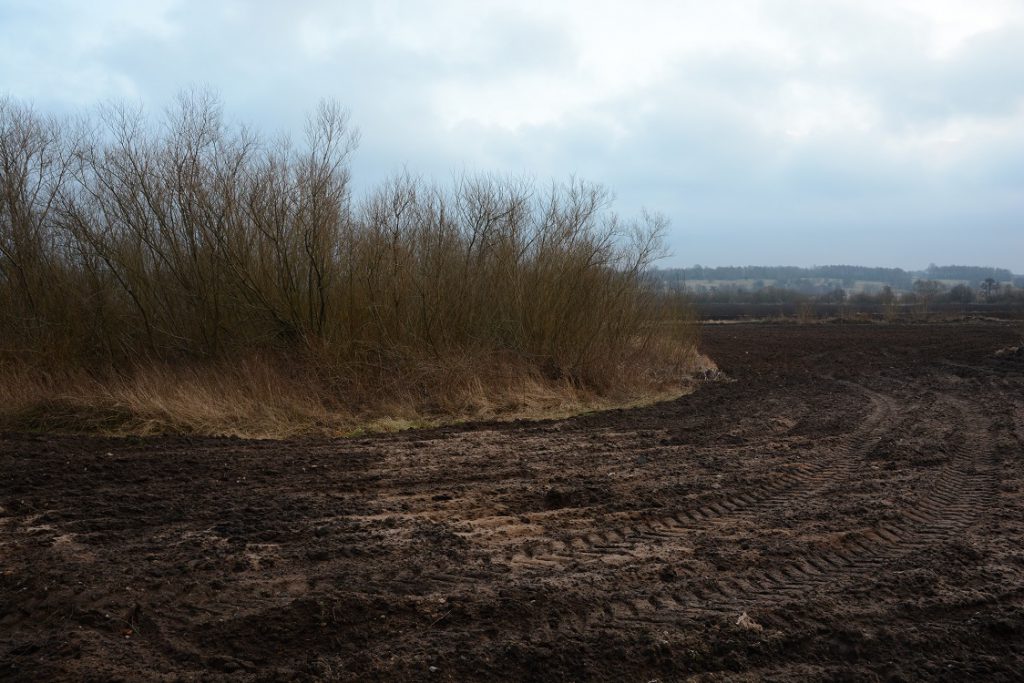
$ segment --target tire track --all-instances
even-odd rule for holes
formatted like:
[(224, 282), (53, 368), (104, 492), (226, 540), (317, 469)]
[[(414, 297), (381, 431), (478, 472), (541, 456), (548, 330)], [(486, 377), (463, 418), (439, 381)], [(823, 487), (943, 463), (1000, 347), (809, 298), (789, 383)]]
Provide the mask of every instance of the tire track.
[[(504, 557), (494, 558), (486, 546), (477, 548), (490, 556), (491, 567), (472, 576), (466, 571), (424, 573), (407, 582), (397, 581), (406, 592), (416, 585), (420, 592), (450, 594), (456, 588), (477, 582), (485, 584), (496, 579), (507, 581), (521, 573), (526, 581), (564, 574), (567, 570), (582, 576), (616, 569), (645, 561), (635, 552), (643, 545), (658, 544), (660, 553), (671, 553), (701, 530), (709, 531), (740, 520), (766, 514), (785, 505), (796, 494), (810, 495), (831, 485), (839, 475), (851, 473), (859, 460), (887, 434), (897, 412), (895, 398), (859, 385), (842, 383), (866, 397), (870, 409), (858, 427), (847, 434), (844, 441), (827, 450), (829, 456), (802, 467), (767, 485), (740, 492), (694, 509), (638, 518), (616, 527), (597, 528), (573, 535), (563, 540), (542, 537), (529, 539), (506, 551)], [(585, 628), (587, 624), (613, 616), (634, 618), (656, 606), (671, 609), (701, 605), (704, 612), (728, 614), (729, 608), (716, 609), (708, 606), (708, 599), (679, 593), (639, 597), (640, 607), (628, 602), (598, 609), (589, 614), (560, 613), (556, 620), (564, 627)], [(685, 579), (700, 579), (683, 567), (676, 567)], [(715, 595), (712, 586), (707, 596)]]
[(692, 536), (696, 530), (714, 528), (778, 511), (796, 494), (811, 495), (833, 484), (837, 477), (851, 474), (857, 461), (874, 447), (887, 432), (897, 412), (895, 399), (857, 384), (841, 382), (843, 386), (856, 390), (866, 397), (870, 405), (868, 414), (858, 427), (849, 433), (845, 441), (827, 450), (827, 457), (817, 457), (813, 463), (801, 463), (772, 482), (733, 494), (692, 509), (638, 517), (617, 527), (593, 530), (572, 535), (565, 539), (533, 538), (505, 550), (504, 561), (515, 568), (545, 570), (574, 567), (595, 562), (620, 565), (636, 561), (638, 546), (645, 544), (673, 544)]
[[(974, 478), (982, 454), (992, 454), (987, 432), (975, 428), (958, 443), (947, 463), (918, 503), (899, 512), (896, 518), (866, 529), (848, 532), (834, 548), (812, 553), (767, 569), (712, 578), (682, 566), (674, 567), (680, 578), (671, 588), (632, 595), (619, 595), (592, 609), (563, 609), (550, 614), (541, 622), (543, 631), (579, 632), (620, 622), (665, 626), (696, 618), (733, 619), (745, 610), (765, 613), (758, 618), (768, 626), (783, 627), (788, 621), (776, 609), (815, 590), (831, 589), (863, 578), (892, 560), (943, 540), (970, 524), (988, 492), (996, 485), (990, 472)], [(834, 485), (837, 477), (854, 473), (863, 456), (892, 429), (897, 413), (895, 398), (857, 386), (872, 402), (870, 413), (846, 441), (832, 450), (837, 455), (807, 468), (767, 492), (763, 489), (736, 494), (733, 498), (690, 511), (639, 519), (614, 529), (597, 529), (565, 540), (531, 539), (522, 546), (528, 561), (505, 568), (522, 571), (534, 580), (572, 568), (582, 576), (613, 572), (626, 563), (645, 560), (631, 552), (640, 544), (655, 541), (679, 542), (701, 529), (714, 528), (737, 518), (758, 514), (783, 505), (796, 491), (808, 490), (808, 495)], [(415, 578), (420, 590), (447, 593), (475, 582), (487, 583), (502, 575), (500, 562), (478, 572), (428, 573)], [(966, 414), (974, 411), (966, 402), (958, 401), (955, 406)], [(969, 444), (971, 437), (981, 445)]]
[[(636, 596), (619, 596), (610, 600), (606, 610), (629, 621), (652, 624), (675, 623), (681, 618), (737, 616), (744, 611), (765, 612), (760, 618), (769, 626), (782, 627), (789, 625), (789, 617), (777, 610), (787, 603), (802, 600), (810, 591), (823, 590), (833, 593), (852, 583), (862, 583), (873, 573), (894, 560), (955, 537), (975, 521), (997, 485), (991, 440), (986, 429), (968, 428), (947, 465), (917, 503), (900, 511), (896, 517), (863, 530), (849, 532), (833, 549), (816, 551), (767, 569), (709, 579), (691, 576), (684, 587)], [(960, 420), (964, 426), (989, 423), (965, 401), (948, 399), (970, 418)]]

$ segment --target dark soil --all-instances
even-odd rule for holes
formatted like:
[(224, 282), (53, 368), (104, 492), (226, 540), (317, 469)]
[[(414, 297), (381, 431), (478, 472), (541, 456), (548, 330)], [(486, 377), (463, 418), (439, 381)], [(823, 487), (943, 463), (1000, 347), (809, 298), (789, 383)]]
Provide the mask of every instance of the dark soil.
[(0, 677), (24, 680), (317, 680), (321, 679), (514, 680), (1021, 680), (1024, 676), (1024, 356), (999, 351), (1020, 344), (1019, 328), (994, 322), (950, 325), (723, 325), (704, 329), (703, 346), (728, 377), (668, 404), (541, 423), (482, 424), (353, 440), (269, 442), (174, 438), (120, 439), (0, 435)]

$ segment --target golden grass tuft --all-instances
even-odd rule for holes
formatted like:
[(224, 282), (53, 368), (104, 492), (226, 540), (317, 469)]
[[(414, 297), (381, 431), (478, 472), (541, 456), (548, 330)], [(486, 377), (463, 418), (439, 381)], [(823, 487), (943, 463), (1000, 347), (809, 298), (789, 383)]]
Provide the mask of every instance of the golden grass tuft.
[(673, 398), (689, 392), (696, 384), (694, 377), (715, 366), (695, 350), (682, 346), (675, 365), (652, 374), (650, 366), (623, 368), (618, 385), (611, 389), (597, 392), (566, 377), (551, 380), (529, 364), (479, 358), (435, 366), (422, 366), (416, 376), (407, 377), (402, 391), (384, 393), (378, 388), (363, 387), (362, 399), (354, 401), (355, 389), (317, 372), (314, 368), (297, 369), (285, 360), (256, 355), (237, 362), (178, 365), (150, 364), (122, 372), (109, 371), (101, 376), (80, 370), (55, 373), (16, 367), (0, 367), (0, 430), (98, 434), (114, 436), (146, 436), (166, 434), (222, 436), (262, 439), (279, 439), (306, 436), (344, 436), (434, 426), (472, 420), (550, 419), (617, 407), (636, 406)]

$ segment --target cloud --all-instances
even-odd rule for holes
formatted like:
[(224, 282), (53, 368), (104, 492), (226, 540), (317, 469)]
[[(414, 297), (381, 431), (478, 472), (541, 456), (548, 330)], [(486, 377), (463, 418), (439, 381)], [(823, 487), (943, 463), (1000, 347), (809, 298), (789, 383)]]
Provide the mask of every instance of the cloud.
[(652, 0), (642, 2), (497, 0), (485, 6), (465, 0), (430, 3), (301, 1), (296, 3), (180, 0), (37, 3), (15, 0), (0, 7), (0, 90), (64, 111), (110, 97), (137, 98), (158, 111), (185, 85), (206, 84), (221, 92), (229, 114), (264, 128), (300, 131), (305, 113), (323, 96), (347, 104), (364, 136), (355, 161), (356, 178), (365, 187), (404, 167), (438, 177), (467, 168), (565, 178), (571, 172), (612, 186), (624, 213), (646, 206), (666, 212), (674, 221), (673, 242), (682, 262), (722, 263), (851, 261), (904, 266), (964, 259), (1024, 270), (1018, 235), (1024, 200), (1024, 5), (1014, 0)]

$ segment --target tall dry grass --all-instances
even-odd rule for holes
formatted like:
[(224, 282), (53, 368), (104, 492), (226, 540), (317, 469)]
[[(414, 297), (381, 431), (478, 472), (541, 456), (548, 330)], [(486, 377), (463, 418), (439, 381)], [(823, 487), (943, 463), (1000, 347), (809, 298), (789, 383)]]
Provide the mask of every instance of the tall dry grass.
[(358, 141), (344, 109), (324, 102), (309, 119), (301, 144), (283, 136), (268, 138), (226, 121), (216, 98), (205, 92), (187, 92), (157, 121), (126, 105), (109, 105), (80, 120), (54, 118), (7, 98), (0, 105), (0, 423), (45, 428), (204, 432), (273, 435), (311, 429), (331, 430), (394, 416), (410, 421), (441, 415), (474, 416), (515, 412), (514, 404), (597, 403), (659, 393), (677, 386), (695, 360), (687, 308), (649, 289), (642, 274), (660, 253), (665, 220), (653, 214), (626, 221), (611, 211), (611, 196), (603, 187), (576, 180), (544, 187), (522, 179), (467, 175), (445, 186), (400, 174), (357, 200), (352, 197), (349, 161)]

